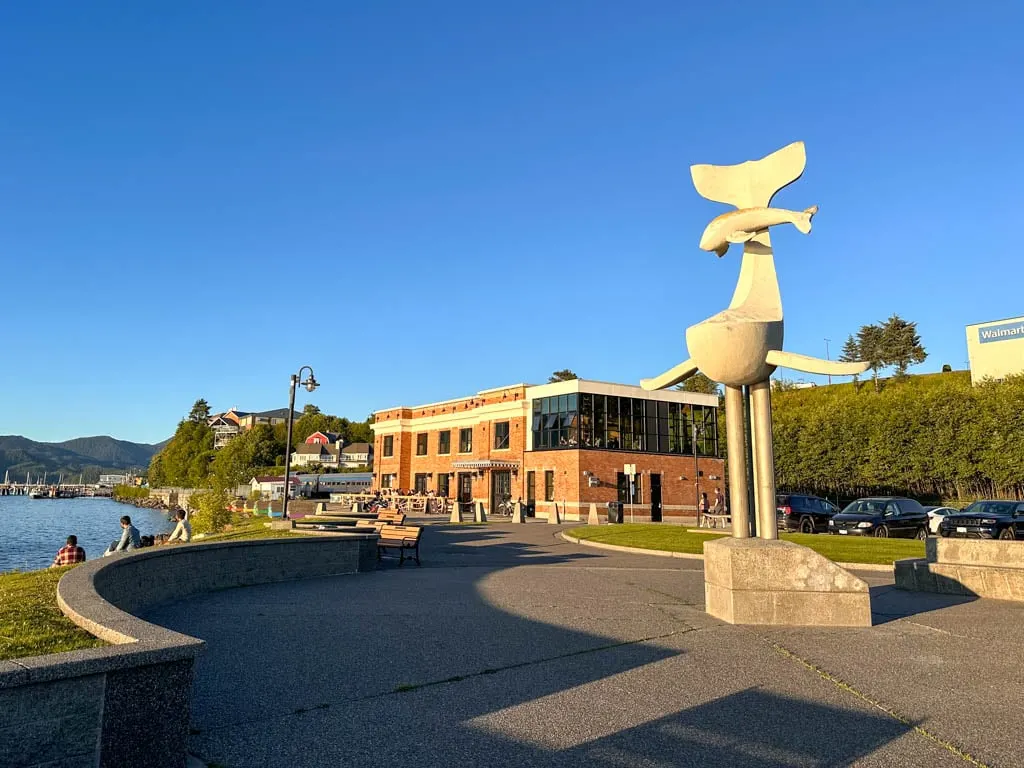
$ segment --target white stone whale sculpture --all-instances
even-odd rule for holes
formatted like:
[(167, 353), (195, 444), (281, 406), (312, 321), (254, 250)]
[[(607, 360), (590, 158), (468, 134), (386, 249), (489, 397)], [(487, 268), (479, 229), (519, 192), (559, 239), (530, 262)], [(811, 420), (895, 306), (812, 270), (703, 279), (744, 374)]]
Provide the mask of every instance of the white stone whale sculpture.
[(759, 233), (766, 231), (769, 227), (785, 223), (792, 223), (800, 233), (807, 234), (811, 231), (811, 218), (819, 211), (816, 205), (801, 212), (775, 208), (749, 208), (725, 213), (712, 220), (703, 233), (699, 245), (702, 250), (714, 252), (719, 256), (724, 256), (731, 244), (747, 242)]
[(744, 241), (743, 256), (737, 285), (728, 308), (686, 329), (686, 341), (690, 358), (658, 376), (640, 381), (645, 390), (670, 388), (700, 370), (711, 379), (725, 385), (733, 536), (749, 536), (745, 454), (743, 386), (750, 387), (758, 534), (764, 538), (777, 538), (769, 377), (778, 365), (817, 374), (852, 375), (867, 371), (868, 363), (828, 361), (783, 351), (783, 313), (769, 232), (771, 226), (788, 222), (808, 227), (816, 208), (800, 213), (769, 207), (775, 194), (801, 176), (807, 159), (803, 142), (795, 142), (761, 159), (730, 166), (692, 165), (692, 180), (701, 197), (735, 206), (739, 210), (717, 217), (706, 230), (700, 246), (705, 247), (704, 238), (715, 252), (733, 236)]

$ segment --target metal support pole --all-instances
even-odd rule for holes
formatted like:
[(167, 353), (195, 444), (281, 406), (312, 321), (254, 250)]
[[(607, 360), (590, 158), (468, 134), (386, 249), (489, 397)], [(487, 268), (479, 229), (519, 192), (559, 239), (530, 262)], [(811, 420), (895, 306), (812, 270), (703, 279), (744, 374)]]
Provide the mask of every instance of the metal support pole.
[(290, 464), (290, 457), (292, 450), (292, 436), (294, 408), (296, 389), (299, 379), (298, 375), (292, 375), (290, 383), (290, 393), (287, 422), (287, 432), (285, 456), (284, 487), (284, 491), (282, 515), (282, 519), (288, 519), (289, 482)]
[(753, 414), (753, 439), (757, 475), (756, 504), (759, 536), (764, 539), (778, 539), (777, 528), (773, 449), (770, 381), (766, 380), (751, 386), (751, 406)]
[(727, 444), (730, 480), (729, 486), (730, 506), (733, 536), (737, 538), (750, 538), (748, 495), (747, 482), (748, 478), (744, 429), (744, 406), (742, 389), (738, 387), (725, 386), (725, 397), (727, 428)]
[(743, 436), (744, 444), (744, 453), (746, 464), (746, 486), (748, 510), (750, 511), (748, 528), (750, 537), (757, 537), (755, 506), (754, 456), (753, 449), (753, 435), (750, 394), (750, 388), (747, 384), (742, 387), (743, 395), (744, 430)]

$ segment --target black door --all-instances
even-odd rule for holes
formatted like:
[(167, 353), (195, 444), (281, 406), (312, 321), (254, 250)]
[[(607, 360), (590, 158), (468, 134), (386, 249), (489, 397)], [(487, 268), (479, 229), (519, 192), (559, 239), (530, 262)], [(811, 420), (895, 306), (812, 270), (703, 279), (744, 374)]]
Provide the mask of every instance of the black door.
[(458, 473), (458, 501), (460, 504), (460, 512), (467, 512), (472, 513), (472, 473)]
[(491, 471), (491, 505), (490, 510), (491, 514), (505, 514), (508, 509), (500, 507), (506, 500), (510, 500), (511, 494), (511, 472), (508, 470)]
[(660, 474), (652, 474), (650, 476), (651, 511), (651, 518), (652, 522), (662, 522), (662, 505), (661, 478)]
[(535, 472), (530, 470), (527, 474), (527, 490), (526, 508), (525, 515), (531, 517), (535, 517), (535, 511), (536, 491)]
[(618, 501), (623, 504), (627, 504), (630, 503), (630, 480), (628, 475), (620, 472), (617, 476), (617, 487)]

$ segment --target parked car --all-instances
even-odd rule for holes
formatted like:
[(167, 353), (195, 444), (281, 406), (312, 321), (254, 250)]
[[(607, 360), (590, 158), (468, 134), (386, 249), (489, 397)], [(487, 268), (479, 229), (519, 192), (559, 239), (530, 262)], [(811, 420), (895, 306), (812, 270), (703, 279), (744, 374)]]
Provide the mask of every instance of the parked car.
[(924, 506), (929, 518), (929, 532), (933, 535), (938, 535), (939, 531), (939, 526), (943, 518), (948, 515), (959, 513), (959, 510), (951, 507), (937, 506)]
[(899, 537), (923, 539), (927, 538), (928, 524), (928, 516), (924, 508), (916, 500), (900, 497), (874, 497), (855, 500), (829, 521), (829, 532), (838, 535), (849, 535), (870, 536), (882, 538)]
[(828, 532), (828, 521), (839, 511), (836, 506), (826, 500), (816, 496), (804, 494), (777, 494), (777, 516), (779, 530), (796, 531), (807, 533)]
[(973, 503), (960, 512), (945, 516), (939, 525), (939, 534), (945, 537), (996, 539), (1011, 540), (1017, 538), (1024, 539), (1024, 503), (1010, 500), (981, 500)]

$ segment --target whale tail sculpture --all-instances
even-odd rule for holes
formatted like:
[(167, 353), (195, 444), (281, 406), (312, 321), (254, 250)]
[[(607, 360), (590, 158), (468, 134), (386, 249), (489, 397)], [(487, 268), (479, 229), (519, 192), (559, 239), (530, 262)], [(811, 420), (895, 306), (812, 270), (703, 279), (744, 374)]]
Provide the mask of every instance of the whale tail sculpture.
[(762, 158), (733, 165), (719, 165), (699, 164), (691, 166), (691, 176), (696, 190), (704, 198), (734, 206), (738, 209), (768, 207), (776, 193), (801, 177), (806, 166), (806, 153), (804, 143), (799, 141), (790, 144)]

